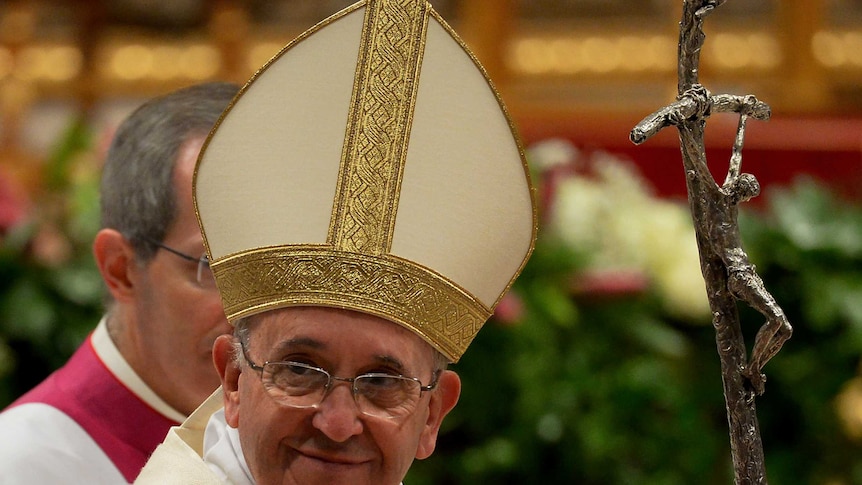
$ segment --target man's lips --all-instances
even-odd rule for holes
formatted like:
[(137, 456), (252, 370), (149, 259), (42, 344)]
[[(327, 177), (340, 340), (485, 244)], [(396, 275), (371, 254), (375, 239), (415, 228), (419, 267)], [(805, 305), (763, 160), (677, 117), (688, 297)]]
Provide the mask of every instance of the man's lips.
[(336, 465), (357, 466), (366, 463), (370, 460), (348, 455), (342, 454), (331, 453), (319, 450), (297, 450), (298, 453), (306, 457), (314, 460)]

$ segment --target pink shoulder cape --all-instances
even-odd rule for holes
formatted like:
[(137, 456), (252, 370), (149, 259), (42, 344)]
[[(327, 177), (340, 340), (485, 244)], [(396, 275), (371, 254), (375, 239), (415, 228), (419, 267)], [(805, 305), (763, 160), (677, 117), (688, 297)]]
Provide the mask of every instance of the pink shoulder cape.
[(28, 403), (42, 403), (51, 405), (69, 416), (88, 433), (129, 482), (133, 481), (157, 446), (162, 442), (170, 427), (178, 424), (158, 412), (138, 397), (115, 377), (96, 354), (89, 337), (63, 367), (57, 370), (36, 387), (11, 404), (9, 408)]

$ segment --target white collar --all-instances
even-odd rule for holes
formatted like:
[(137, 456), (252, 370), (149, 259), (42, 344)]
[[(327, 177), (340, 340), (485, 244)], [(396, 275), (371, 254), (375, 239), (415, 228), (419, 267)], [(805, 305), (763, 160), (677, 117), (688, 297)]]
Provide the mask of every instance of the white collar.
[(139, 377), (119, 351), (108, 333), (106, 321), (107, 317), (103, 317), (90, 337), (93, 348), (98, 358), (121, 383), (144, 402), (164, 416), (177, 422), (183, 422), (187, 416), (173, 408), (162, 399)]
[(254, 481), (249, 470), (242, 451), (237, 429), (227, 425), (224, 415), (224, 411), (222, 407), (210, 417), (204, 433), (203, 448), (203, 459), (206, 464), (223, 482), (235, 485), (254, 485)]

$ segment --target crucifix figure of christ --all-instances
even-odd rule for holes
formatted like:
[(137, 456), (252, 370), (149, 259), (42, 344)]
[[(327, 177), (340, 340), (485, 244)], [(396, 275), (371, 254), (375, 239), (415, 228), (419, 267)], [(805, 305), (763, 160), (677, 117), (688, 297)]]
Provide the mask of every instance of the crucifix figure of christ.
[[(721, 364), (736, 484), (766, 484), (763, 454), (753, 397), (764, 393), (765, 381), (763, 366), (778, 353), (793, 331), (784, 313), (767, 290), (743, 248), (738, 226), (738, 205), (760, 194), (760, 186), (753, 174), (741, 173), (742, 150), (747, 119), (768, 120), (771, 114), (769, 106), (752, 96), (712, 95), (698, 81), (699, 56), (705, 37), (702, 28), (704, 19), (727, 0), (684, 0), (679, 42), (678, 93), (676, 101), (645, 118), (631, 131), (630, 140), (639, 145), (667, 126), (676, 126), (679, 132), (689, 200), (699, 251), (702, 271), (707, 288)], [(727, 175), (721, 186), (713, 178), (706, 161), (704, 135), (706, 119), (716, 112), (738, 113), (739, 121)], [(751, 358), (747, 360), (736, 303), (740, 299), (764, 315), (766, 321), (755, 337)]]

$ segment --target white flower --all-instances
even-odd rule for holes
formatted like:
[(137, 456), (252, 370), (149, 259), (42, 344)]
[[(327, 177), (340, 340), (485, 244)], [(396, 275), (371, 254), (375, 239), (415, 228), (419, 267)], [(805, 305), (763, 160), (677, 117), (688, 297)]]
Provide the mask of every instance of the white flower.
[[(695, 319), (708, 317), (709, 309), (691, 217), (686, 205), (658, 198), (653, 194), (651, 186), (643, 179), (633, 164), (602, 151), (591, 156), (589, 165), (592, 169), (592, 177), (574, 173), (557, 185), (545, 229), (579, 252), (589, 254), (589, 270), (612, 271), (640, 270), (646, 274), (670, 313), (685, 318)], [(555, 142), (547, 149), (561, 150), (559, 144)], [(545, 161), (562, 159), (546, 154)]]
[(526, 154), (532, 166), (539, 171), (545, 171), (558, 166), (577, 163), (579, 156), (579, 150), (570, 142), (566, 140), (553, 138), (541, 141), (529, 147)]

